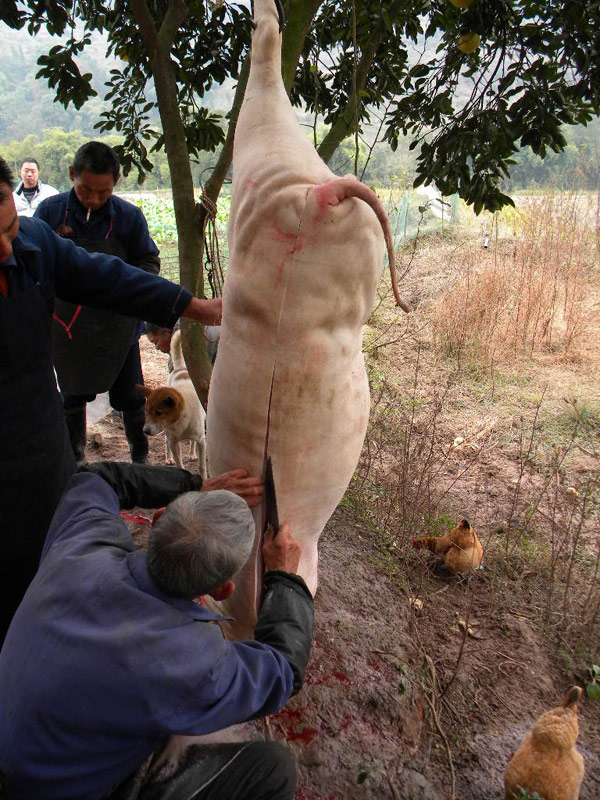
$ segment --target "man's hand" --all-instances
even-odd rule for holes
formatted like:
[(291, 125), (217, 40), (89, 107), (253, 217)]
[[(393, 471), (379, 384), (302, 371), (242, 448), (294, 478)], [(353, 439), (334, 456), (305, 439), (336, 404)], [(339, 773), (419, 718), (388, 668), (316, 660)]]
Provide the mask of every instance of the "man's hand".
[(217, 476), (203, 480), (201, 491), (204, 492), (214, 490), (223, 489), (228, 490), (238, 495), (247, 502), (249, 507), (253, 507), (258, 505), (262, 502), (264, 490), (261, 478), (249, 477), (248, 472), (242, 469), (239, 469), (223, 473)]
[(204, 299), (193, 297), (189, 304), (183, 312), (182, 316), (192, 319), (205, 325), (220, 325), (222, 316), (222, 298)]
[(297, 573), (298, 566), (301, 553), (301, 546), (291, 535), (288, 524), (283, 524), (275, 535), (272, 526), (268, 527), (264, 537), (263, 554), (266, 570), (279, 570), (291, 573)]

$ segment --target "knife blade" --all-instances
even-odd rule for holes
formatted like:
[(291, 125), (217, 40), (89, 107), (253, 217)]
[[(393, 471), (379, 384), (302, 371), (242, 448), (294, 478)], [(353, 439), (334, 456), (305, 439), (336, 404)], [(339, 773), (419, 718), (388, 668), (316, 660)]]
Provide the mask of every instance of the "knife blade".
[(279, 522), (276, 493), (273, 474), (273, 470), (271, 457), (268, 455), (266, 464), (264, 484), (264, 493), (266, 513), (265, 531), (268, 525), (272, 525), (275, 535), (278, 531), (280, 526)]

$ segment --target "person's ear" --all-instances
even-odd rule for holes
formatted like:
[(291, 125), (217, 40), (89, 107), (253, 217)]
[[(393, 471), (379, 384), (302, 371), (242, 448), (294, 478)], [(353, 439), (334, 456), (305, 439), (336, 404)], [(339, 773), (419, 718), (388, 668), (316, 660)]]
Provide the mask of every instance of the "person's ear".
[(228, 599), (232, 594), (234, 590), (235, 586), (233, 581), (230, 580), (208, 593), (214, 600), (218, 601), (222, 601)]
[(69, 173), (70, 179), (73, 183), (74, 181), (76, 176), (75, 175), (74, 167), (72, 165), (70, 166), (69, 167)]
[(119, 174), (116, 179), (114, 179), (113, 187), (116, 187), (120, 179), (121, 175)]

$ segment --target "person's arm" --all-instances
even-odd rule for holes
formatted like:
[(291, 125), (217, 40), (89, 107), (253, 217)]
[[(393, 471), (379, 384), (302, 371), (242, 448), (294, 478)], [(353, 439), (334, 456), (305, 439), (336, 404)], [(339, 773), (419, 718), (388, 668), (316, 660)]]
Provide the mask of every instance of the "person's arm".
[(148, 254), (137, 260), (130, 259), (130, 264), (151, 274), (159, 275), (161, 265), (160, 257)]
[(176, 321), (191, 303), (193, 296), (190, 291), (178, 285), (130, 266), (117, 257), (98, 253), (89, 253), (69, 240), (58, 236), (44, 223), (39, 222), (48, 250), (44, 249), (44, 256), (54, 262), (56, 295), (65, 301), (113, 311), (140, 319), (146, 319), (159, 325), (172, 328)]
[(136, 506), (147, 508), (156, 508), (165, 506), (183, 493), (191, 491), (200, 491), (202, 487), (202, 478), (178, 467), (135, 464), (122, 462), (95, 462), (80, 468), (79, 472), (88, 472), (98, 475), (111, 487), (118, 497), (120, 509), (130, 509)]
[(131, 222), (128, 233), (128, 263), (152, 274), (159, 274), (161, 265), (158, 248), (150, 236), (147, 222), (143, 213), (140, 208), (134, 207), (128, 211), (131, 215)]
[[(168, 712), (167, 726), (169, 731), (190, 735), (209, 733), (239, 723), (274, 713), (283, 707), (294, 692), (300, 689), (308, 660), (313, 628), (313, 600), (303, 580), (293, 573), (298, 567), (300, 547), (292, 538), (288, 527), (284, 524), (275, 537), (267, 533), (264, 554), (269, 571), (265, 575), (266, 594), (256, 627), (254, 640), (228, 641), (215, 625), (180, 626), (165, 639), (165, 646), (173, 650), (161, 656), (161, 663), (175, 664), (175, 672), (188, 672), (192, 683), (180, 690), (170, 675), (158, 674), (152, 681), (163, 717)], [(214, 618), (214, 614), (205, 609), (210, 616), (197, 616), (203, 622)], [(174, 698), (169, 701), (164, 698), (172, 693)], [(165, 683), (157, 688), (157, 680)], [(176, 666), (185, 657), (184, 664)]]
[(284, 523), (276, 534), (271, 527), (266, 531), (263, 549), (263, 555), (267, 571), (264, 576), (264, 597), (257, 621), (254, 633), (255, 640), (272, 647), (285, 657), (293, 672), (293, 694), (301, 689), (310, 652), (314, 621), (314, 604), (312, 596), (303, 579), (296, 574), (301, 550), (300, 545), (292, 538), (289, 527)]
[(97, 462), (81, 468), (80, 472), (94, 473), (104, 479), (118, 496), (120, 508), (129, 509), (138, 506), (145, 508), (157, 508), (167, 505), (182, 493), (190, 491), (209, 491), (217, 489), (226, 489), (242, 497), (250, 507), (261, 504), (263, 495), (263, 485), (259, 478), (249, 477), (246, 470), (234, 470), (206, 480), (185, 470), (170, 466), (145, 465), (116, 462)]
[(187, 317), (205, 325), (220, 325), (222, 317), (222, 298), (204, 299), (193, 297), (191, 301), (182, 314), (183, 317)]

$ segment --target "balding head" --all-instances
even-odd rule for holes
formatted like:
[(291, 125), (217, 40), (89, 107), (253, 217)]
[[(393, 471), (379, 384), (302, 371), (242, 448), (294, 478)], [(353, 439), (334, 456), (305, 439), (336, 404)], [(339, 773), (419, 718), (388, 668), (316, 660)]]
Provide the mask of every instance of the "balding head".
[(231, 492), (224, 490), (217, 490), (203, 493), (192, 492), (182, 495), (169, 505), (153, 527), (150, 537), (147, 554), (148, 569), (155, 583), (164, 591), (172, 595), (191, 598), (207, 594), (229, 581), (247, 561), (253, 546), (255, 530), (253, 517), (245, 501)]

